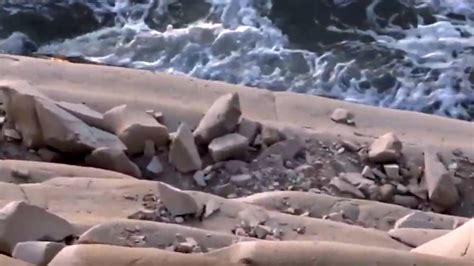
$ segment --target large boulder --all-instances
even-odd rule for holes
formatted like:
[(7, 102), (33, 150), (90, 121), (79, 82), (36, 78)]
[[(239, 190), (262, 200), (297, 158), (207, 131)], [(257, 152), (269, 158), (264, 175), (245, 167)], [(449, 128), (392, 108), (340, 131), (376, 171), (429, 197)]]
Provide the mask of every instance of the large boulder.
[(61, 243), (41, 241), (30, 241), (18, 243), (14, 248), (12, 256), (13, 258), (28, 262), (38, 266), (47, 266), (50, 261), (65, 247), (65, 244)]
[(426, 185), (428, 189), (428, 194), (430, 201), (443, 208), (448, 209), (453, 206), (459, 201), (460, 197), (458, 191), (456, 187), (451, 173), (447, 170), (443, 164), (439, 159), (435, 151), (431, 149), (427, 149), (424, 154), (425, 166), (425, 177)]
[(197, 149), (194, 139), (194, 137), (189, 127), (183, 122), (178, 128), (176, 135), (173, 139), (170, 147), (169, 158), (170, 163), (175, 166), (177, 170), (184, 173), (188, 172), (198, 170), (202, 168), (202, 162)]
[(395, 162), (400, 158), (402, 149), (402, 143), (394, 133), (388, 133), (381, 136), (372, 142), (369, 148), (368, 154), (369, 160), (375, 163), (391, 163)]
[(2, 92), (2, 97), (5, 105), (5, 109), (7, 116), (7, 120), (15, 125), (16, 129), (21, 133), (24, 145), (30, 148), (36, 148), (43, 145), (43, 138), (40, 125), (36, 114), (35, 101), (36, 98), (47, 98), (47, 97), (32, 87), (29, 83), (17, 81), (8, 81), (0, 84), (0, 88)]
[(152, 140), (158, 147), (166, 144), (169, 139), (169, 133), (167, 128), (158, 122), (151, 116), (143, 112), (136, 110), (125, 105), (121, 105), (108, 110), (104, 115), (104, 122), (109, 131), (114, 132), (127, 147), (127, 152), (131, 154), (136, 154), (144, 151), (145, 143), (148, 140)]
[(65, 220), (39, 207), (31, 205), (21, 201), (15, 201), (8, 204), (0, 210), (0, 252), (7, 254), (11, 254), (17, 243), (28, 241), (48, 240), (51, 241), (61, 241), (68, 237), (73, 235), (73, 227)]
[(43, 135), (44, 142), (48, 145), (66, 153), (82, 153), (90, 151), (100, 147), (107, 147), (121, 149), (125, 149), (124, 145), (116, 136), (109, 133), (89, 126), (81, 120), (59, 107), (53, 102), (47, 99), (43, 99), (37, 98), (35, 102), (36, 111)]
[(102, 147), (102, 148), (95, 149), (92, 153), (85, 158), (85, 162), (90, 166), (105, 169), (122, 173), (128, 175), (136, 177), (141, 177), (141, 172), (137, 165), (130, 160), (127, 156), (123, 150)]
[(208, 110), (193, 133), (198, 144), (207, 144), (215, 138), (234, 132), (236, 130), (241, 114), (240, 101), (237, 93), (230, 94), (227, 94), (218, 98)]

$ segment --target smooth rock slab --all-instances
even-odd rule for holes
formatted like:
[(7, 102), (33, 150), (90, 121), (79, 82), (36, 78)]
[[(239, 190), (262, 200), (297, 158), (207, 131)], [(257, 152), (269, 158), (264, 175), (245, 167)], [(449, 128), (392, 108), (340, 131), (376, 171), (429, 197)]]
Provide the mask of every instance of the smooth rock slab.
[(36, 206), (30, 205), (21, 201), (15, 201), (8, 204), (0, 210), (0, 251), (10, 255), (17, 243), (21, 242), (42, 240), (47, 241), (62, 241), (67, 237), (73, 235), (73, 228), (67, 221)]
[(31, 241), (26, 242), (22, 242), (17, 244), (14, 249), (12, 255), (13, 258), (21, 260), (40, 266), (46, 266), (66, 245), (62, 243), (51, 242)]
[(247, 138), (236, 133), (233, 133), (214, 139), (208, 146), (210, 154), (215, 162), (222, 161), (232, 158), (240, 158), (244, 157), (247, 153), (249, 145), (248, 139)]
[(170, 147), (169, 158), (169, 162), (176, 167), (178, 171), (185, 173), (201, 169), (202, 167), (202, 162), (197, 149), (194, 138), (190, 129), (184, 122), (178, 128), (176, 135), (173, 139)]
[(207, 144), (214, 139), (233, 132), (236, 130), (241, 114), (241, 110), (239, 97), (237, 93), (230, 93), (232, 94), (227, 94), (218, 98), (208, 110), (195, 130), (194, 135), (198, 144)]

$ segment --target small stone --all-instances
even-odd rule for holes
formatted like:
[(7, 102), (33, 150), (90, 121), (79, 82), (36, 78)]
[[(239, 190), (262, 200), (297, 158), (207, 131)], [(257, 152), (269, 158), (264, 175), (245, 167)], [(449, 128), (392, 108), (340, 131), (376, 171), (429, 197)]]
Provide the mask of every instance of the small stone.
[(193, 176), (193, 178), (197, 185), (201, 187), (206, 187), (207, 185), (205, 180), (205, 176), (203, 171), (196, 171)]
[(301, 234), (305, 234), (306, 230), (306, 228), (307, 227), (304, 226), (296, 228), (296, 230), (295, 230), (297, 233), (303, 235)]
[(237, 93), (232, 93), (221, 96), (217, 99), (208, 110), (193, 133), (197, 143), (205, 145), (209, 143), (214, 139), (234, 132), (238, 124), (241, 114), (241, 110), (239, 97)]
[(223, 161), (230, 158), (241, 158), (246, 156), (249, 146), (248, 139), (236, 133), (232, 133), (215, 139), (209, 144), (209, 150), (212, 157), (214, 161), (218, 162), (219, 161)]
[(361, 174), (362, 174), (362, 176), (370, 179), (375, 180), (375, 176), (373, 172), (372, 173), (372, 169), (368, 166), (364, 166), (364, 167)]
[(166, 208), (174, 217), (176, 216), (190, 214), (196, 214), (198, 211), (198, 206), (194, 198), (187, 193), (173, 187), (169, 185), (162, 183), (158, 183), (158, 188), (159, 196), (161, 200)]
[(339, 192), (344, 194), (348, 194), (351, 196), (362, 199), (365, 198), (364, 194), (358, 189), (353, 185), (349, 183), (338, 177), (333, 177), (328, 185), (335, 187)]
[(60, 154), (56, 152), (46, 148), (41, 148), (38, 150), (38, 154), (43, 161), (48, 162), (55, 162), (60, 160), (61, 156)]
[(253, 233), (257, 238), (261, 239), (265, 239), (267, 235), (270, 235), (271, 233), (271, 228), (262, 225), (258, 225), (253, 229)]
[(238, 186), (244, 186), (249, 184), (252, 180), (252, 176), (249, 174), (242, 174), (240, 175), (236, 175), (231, 177), (230, 180), (233, 183)]
[(4, 206), (0, 211), (0, 251), (5, 254), (11, 254), (17, 243), (28, 241), (37, 241), (47, 239), (51, 241), (62, 241), (67, 237), (73, 235), (73, 228), (67, 221), (60, 217), (46, 211), (37, 206), (31, 205), (21, 201), (14, 201)]
[(146, 168), (147, 171), (154, 174), (154, 175), (158, 175), (162, 173), (163, 171), (163, 166), (158, 156), (153, 156)]
[(323, 216), (322, 220), (323, 219), (325, 219), (338, 222), (344, 222), (344, 218), (342, 214), (338, 212), (335, 212), (331, 213), (327, 215)]
[(260, 208), (248, 208), (243, 210), (238, 213), (238, 217), (240, 218), (242, 224), (251, 228), (253, 228), (257, 226), (258, 225), (262, 225), (267, 221), (269, 220), (269, 217), (267, 213), (264, 209)]
[(397, 184), (396, 187), (397, 192), (401, 194), (407, 194), (409, 191), (407, 187), (401, 184)]
[(394, 227), (395, 229), (400, 228), (418, 228), (431, 229), (435, 229), (434, 223), (433, 222), (430, 216), (420, 211), (415, 211), (397, 220)]
[(358, 152), (361, 148), (361, 146), (355, 141), (346, 139), (342, 141), (342, 147), (343, 147), (348, 150), (352, 152)]
[(424, 187), (420, 184), (421, 185), (415, 184), (409, 184), (408, 187), (409, 192), (416, 196), (417, 197), (423, 200), (427, 200), (428, 198), (428, 192), (426, 187)]
[(417, 198), (413, 196), (409, 196), (395, 195), (393, 201), (395, 204), (409, 208), (417, 208), (417, 207), (419, 204), (419, 202)]
[(126, 155), (123, 150), (108, 148), (97, 148), (89, 155), (84, 159), (87, 165), (99, 168), (106, 169), (113, 171), (119, 172), (124, 174), (136, 177), (141, 177), (141, 172), (137, 165), (132, 162)]
[(280, 155), (282, 160), (285, 161), (293, 159), (296, 155), (304, 149), (304, 143), (299, 139), (289, 139), (287, 140), (281, 141), (272, 145), (265, 150), (260, 154), (256, 160), (259, 161), (265, 160), (268, 156), (273, 155)]
[(246, 118), (242, 117), (239, 124), (237, 131), (237, 133), (247, 138), (249, 142), (249, 143), (253, 143), (258, 132), (260, 128), (260, 124), (257, 122), (250, 120)]
[(316, 171), (315, 167), (312, 166), (307, 164), (304, 164), (299, 166), (294, 170), (298, 173), (300, 173), (306, 178), (314, 177), (316, 175)]
[(388, 133), (382, 136), (381, 136), (372, 143), (369, 148), (368, 156), (369, 160), (375, 163), (394, 163), (400, 158), (402, 149), (402, 143), (394, 133)]
[(184, 222), (184, 218), (180, 216), (178, 216), (174, 218), (175, 222), (179, 224), (185, 223)]
[(382, 171), (377, 168), (371, 168), (372, 173), (378, 178), (381, 179), (387, 179), (387, 177)]
[(48, 265), (53, 258), (66, 246), (65, 244), (53, 242), (27, 241), (29, 242), (22, 242), (17, 244), (14, 249), (12, 255), (13, 258), (17, 259), (37, 265), (44, 266)]
[(86, 105), (81, 103), (57, 102), (57, 105), (68, 112), (75, 116), (90, 126), (96, 127), (99, 128), (104, 129), (103, 114), (92, 109)]
[(224, 168), (229, 174), (234, 175), (243, 173), (248, 167), (248, 165), (246, 162), (237, 160), (229, 160), (231, 161), (226, 161), (224, 164)]
[(444, 166), (438, 159), (435, 152), (430, 149), (425, 151), (425, 179), (428, 190), (428, 194), (430, 201), (446, 209), (453, 207), (460, 199), (458, 191), (454, 183), (452, 175)]
[(143, 152), (145, 157), (150, 158), (154, 156), (155, 156), (156, 151), (155, 147), (155, 143), (151, 140), (146, 140), (144, 145), (144, 152)]
[(235, 229), (235, 235), (241, 237), (248, 237), (248, 235), (243, 228), (238, 227), (238, 228)]
[(364, 178), (361, 174), (357, 173), (341, 173), (340, 176), (342, 179), (355, 186), (360, 189), (369, 187), (375, 185), (375, 182), (372, 180)]
[(384, 184), (379, 187), (380, 195), (380, 201), (385, 202), (392, 202), (396, 191), (396, 189), (393, 185), (389, 184)]
[(4, 136), (13, 140), (21, 141), (22, 139), (22, 137), (18, 131), (14, 129), (10, 128), (3, 128), (3, 134)]
[(214, 193), (217, 195), (224, 197), (226, 197), (231, 194), (235, 194), (236, 189), (234, 185), (230, 183), (226, 183), (226, 184), (214, 186)]
[(278, 130), (272, 127), (265, 125), (262, 126), (261, 134), (261, 138), (263, 143), (268, 146), (272, 145), (280, 141), (281, 139), (280, 134)]
[(331, 120), (337, 123), (341, 123), (351, 125), (355, 124), (354, 123), (354, 115), (350, 112), (345, 109), (341, 108), (336, 108), (331, 115)]
[(205, 209), (204, 218), (207, 218), (213, 214), (219, 211), (220, 210), (220, 206), (221, 204), (215, 200), (210, 199), (205, 205)]
[(193, 171), (198, 170), (202, 167), (202, 162), (198, 152), (197, 147), (195, 143), (194, 138), (189, 127), (183, 122), (178, 128), (176, 136), (173, 140), (170, 147), (169, 158), (169, 162), (175, 166), (178, 171), (185, 173)]
[(387, 164), (383, 166), (386, 174), (388, 178), (392, 180), (401, 181), (402, 179), (402, 177), (400, 175), (400, 170), (398, 165), (394, 164)]

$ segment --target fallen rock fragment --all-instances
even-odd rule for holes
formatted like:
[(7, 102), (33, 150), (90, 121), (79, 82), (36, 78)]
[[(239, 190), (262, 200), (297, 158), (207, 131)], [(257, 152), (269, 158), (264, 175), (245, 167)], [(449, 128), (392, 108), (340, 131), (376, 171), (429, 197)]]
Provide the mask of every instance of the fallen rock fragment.
[(257, 226), (258, 225), (262, 225), (267, 221), (269, 220), (269, 216), (265, 210), (260, 208), (249, 208), (244, 210), (243, 210), (238, 213), (238, 217), (240, 218), (242, 225), (247, 226), (245, 227), (253, 228)]
[(454, 183), (452, 175), (444, 166), (438, 159), (435, 152), (431, 149), (427, 149), (424, 156), (425, 160), (425, 179), (428, 191), (428, 194), (430, 201), (445, 209), (449, 209), (449, 208), (454, 206), (460, 199), (458, 191)]
[(260, 128), (260, 124), (257, 122), (242, 117), (239, 124), (237, 131), (237, 133), (247, 138), (249, 142), (249, 143), (253, 143), (258, 132)]
[(415, 209), (418, 207), (419, 203), (418, 199), (417, 198), (413, 196), (409, 196), (395, 195), (393, 199), (393, 201), (395, 204), (409, 208)]
[(163, 166), (158, 156), (153, 156), (146, 168), (147, 171), (154, 174), (154, 175), (158, 175), (162, 173), (163, 171)]
[(0, 252), (7, 254), (11, 254), (17, 243), (28, 241), (48, 240), (53, 241), (61, 241), (68, 237), (73, 235), (73, 227), (65, 220), (40, 208), (21, 201), (14, 201), (3, 207), (0, 211)]
[(145, 142), (148, 140), (152, 140), (158, 148), (159, 147), (165, 145), (169, 139), (169, 133), (167, 128), (163, 125), (159, 123), (152, 117), (145, 113), (131, 108), (126, 105), (121, 105), (108, 110), (104, 115), (104, 122), (106, 126), (110, 131), (115, 133), (125, 145), (127, 148), (127, 152), (131, 154), (136, 154), (144, 151)]
[(90, 126), (98, 128), (103, 130), (107, 130), (106, 129), (103, 119), (103, 114), (99, 112), (92, 109), (86, 105), (81, 103), (73, 103), (61, 101), (57, 103), (57, 105), (67, 111), (81, 120)]
[(435, 229), (435, 226), (430, 216), (420, 211), (415, 211), (397, 220), (394, 227), (395, 229), (402, 228), (414, 228), (431, 229)]
[(202, 167), (202, 162), (200, 157), (191, 131), (188, 126), (183, 122), (178, 128), (176, 136), (173, 139), (170, 147), (169, 158), (169, 162), (177, 168), (181, 172), (185, 173), (201, 169)]
[(272, 145), (266, 149), (258, 156), (256, 160), (260, 161), (264, 159), (270, 155), (277, 155), (281, 156), (281, 159), (285, 161), (288, 160), (292, 159), (300, 152), (304, 149), (304, 144), (300, 139), (294, 138), (295, 139), (290, 139), (282, 141), (279, 142)]
[(364, 178), (361, 174), (357, 173), (341, 173), (339, 176), (345, 181), (346, 181), (359, 189), (363, 191), (367, 191), (369, 187), (375, 185), (375, 182), (372, 180)]
[(401, 175), (400, 174), (400, 170), (398, 165), (396, 164), (386, 164), (383, 166), (386, 174), (389, 179), (397, 181), (401, 181), (403, 179)]
[(334, 110), (330, 117), (332, 121), (336, 122), (337, 123), (341, 123), (349, 125), (353, 125), (355, 124), (354, 120), (354, 116), (353, 113), (352, 113), (347, 110), (343, 108), (338, 108)]
[(252, 176), (249, 174), (242, 174), (240, 175), (236, 175), (231, 177), (230, 180), (233, 183), (238, 186), (244, 186), (249, 184), (252, 180)]
[(97, 148), (90, 154), (85, 159), (86, 164), (90, 166), (109, 170), (119, 172), (128, 175), (136, 177), (141, 177), (141, 172), (137, 165), (130, 160), (122, 150), (107, 148)]
[(14, 249), (12, 255), (13, 258), (28, 262), (40, 266), (47, 266), (52, 259), (63, 249), (66, 245), (62, 243), (51, 242), (31, 241), (26, 242), (22, 242), (17, 244)]
[(368, 155), (369, 160), (375, 163), (394, 163), (400, 158), (402, 149), (402, 143), (394, 133), (388, 133), (381, 136), (372, 143), (369, 148)]
[(248, 139), (236, 133), (232, 133), (215, 139), (209, 144), (209, 151), (212, 157), (215, 162), (222, 161), (232, 158), (241, 158), (246, 156), (248, 150), (249, 144)]
[(206, 187), (207, 185), (205, 178), (205, 176), (204, 172), (199, 170), (194, 173), (193, 178), (197, 185), (201, 187)]
[(4, 126), (3, 131), (3, 136), (4, 136), (12, 140), (21, 141), (22, 139), (22, 137), (18, 131), (12, 128), (5, 128)]
[(164, 205), (170, 213), (174, 216), (192, 214), (196, 214), (198, 211), (198, 206), (196, 202), (192, 196), (185, 192), (168, 185), (159, 182), (158, 187), (159, 196)]
[(280, 133), (276, 128), (266, 125), (262, 125), (261, 134), (261, 139), (264, 144), (268, 146), (272, 145), (282, 140)]
[(365, 198), (364, 194), (358, 189), (353, 185), (345, 181), (339, 177), (333, 177), (328, 185), (335, 187), (337, 191), (343, 194), (347, 194), (353, 197), (359, 198), (361, 199)]
[(237, 93), (233, 93), (224, 95), (217, 99), (209, 109), (201, 120), (194, 132), (195, 139), (198, 144), (206, 145), (214, 139), (230, 133), (234, 132), (238, 124), (241, 114), (240, 101)]
[(364, 166), (364, 167), (361, 174), (365, 177), (373, 180), (375, 179), (375, 176), (372, 170), (369, 166)]
[(396, 187), (390, 184), (384, 184), (379, 187), (380, 195), (380, 201), (385, 202), (392, 202), (393, 200), (393, 198), (396, 192)]

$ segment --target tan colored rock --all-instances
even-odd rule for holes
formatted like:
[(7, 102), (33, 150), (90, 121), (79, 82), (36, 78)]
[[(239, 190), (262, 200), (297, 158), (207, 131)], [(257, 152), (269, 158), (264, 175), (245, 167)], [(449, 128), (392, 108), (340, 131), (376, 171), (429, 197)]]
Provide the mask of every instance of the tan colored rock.
[(88, 155), (85, 159), (86, 164), (90, 166), (109, 170), (119, 172), (128, 175), (136, 177), (142, 177), (141, 172), (137, 165), (130, 160), (127, 156), (122, 150), (107, 148), (98, 148)]
[(176, 136), (172, 140), (170, 148), (169, 157), (169, 162), (176, 167), (178, 171), (185, 173), (201, 169), (202, 167), (202, 162), (197, 149), (194, 138), (190, 129), (184, 122), (178, 128)]
[(249, 143), (247, 138), (236, 133), (229, 134), (219, 137), (212, 140), (208, 147), (210, 153), (212, 157), (215, 162), (222, 161), (229, 159), (236, 159), (241, 158), (246, 156), (249, 147)]
[(153, 156), (146, 168), (147, 171), (156, 175), (158, 175), (162, 173), (163, 171), (163, 166), (158, 156)]
[(171, 186), (163, 183), (158, 183), (158, 187), (159, 197), (162, 201), (164, 205), (173, 216), (183, 215), (190, 214), (196, 214), (199, 209), (197, 204), (193, 197), (187, 193)]
[(337, 123), (341, 123), (351, 125), (355, 124), (354, 120), (354, 116), (353, 113), (352, 113), (347, 110), (343, 108), (338, 108), (334, 110), (330, 117), (332, 121), (336, 122)]
[(428, 194), (430, 201), (443, 208), (448, 209), (456, 204), (460, 199), (458, 191), (454, 183), (452, 175), (437, 158), (436, 152), (430, 149), (427, 149), (424, 156), (425, 160), (425, 179), (428, 191)]
[(238, 213), (238, 217), (240, 218), (242, 224), (248, 227), (252, 228), (263, 224), (270, 219), (269, 215), (267, 213), (264, 209), (260, 208), (248, 208), (243, 210)]
[(249, 143), (253, 143), (259, 131), (261, 126), (259, 123), (246, 118), (242, 117), (240, 121), (239, 125), (237, 129), (237, 133), (245, 137), (249, 140)]
[(413, 247), (417, 247), (432, 240), (442, 236), (450, 232), (450, 230), (423, 229), (415, 228), (400, 228), (396, 229), (388, 230), (388, 234), (393, 238), (409, 246)]
[(216, 266), (230, 266), (241, 265), (236, 263), (230, 263), (227, 261), (221, 261), (217, 259), (200, 255), (184, 254), (156, 249), (150, 248), (138, 248), (120, 247), (108, 245), (74, 245), (64, 248), (53, 260), (49, 266), (93, 266), (97, 265), (124, 266), (148, 266), (171, 265)]
[(81, 103), (73, 103), (61, 101), (56, 104), (57, 105), (78, 118), (90, 126), (105, 130), (107, 129), (103, 120), (103, 114), (97, 111), (92, 109), (86, 105)]
[(376, 184), (375, 183), (374, 181), (363, 177), (362, 174), (358, 173), (341, 173), (339, 176), (344, 180), (355, 186), (359, 189), (363, 191), (365, 191), (370, 187)]
[(395, 229), (402, 228), (414, 228), (431, 229), (435, 229), (435, 226), (433, 222), (431, 217), (425, 213), (420, 211), (415, 211), (397, 220), (394, 227)]
[(281, 141), (283, 139), (282, 138), (278, 129), (275, 128), (267, 125), (262, 125), (261, 134), (261, 140), (265, 145), (269, 146)]
[(413, 253), (423, 254), (446, 257), (453, 258), (460, 258), (464, 259), (468, 261), (472, 264), (474, 261), (474, 219), (472, 219), (460, 227), (438, 238), (432, 240), (412, 250)]
[(73, 227), (65, 220), (40, 208), (21, 201), (14, 201), (3, 207), (0, 211), (0, 251), (10, 255), (16, 244), (20, 242), (41, 240), (62, 241), (67, 237), (73, 235)]
[(51, 242), (31, 241), (26, 242), (22, 242), (17, 244), (14, 249), (12, 255), (13, 258), (28, 262), (40, 266), (47, 266), (50, 261), (63, 249), (66, 245), (62, 243)]
[(144, 151), (145, 143), (148, 140), (152, 140), (157, 147), (165, 145), (169, 139), (169, 133), (167, 128), (156, 121), (155, 119), (144, 112), (139, 111), (125, 105), (120, 105), (108, 110), (104, 115), (104, 122), (108, 129), (116, 134), (125, 145), (127, 148), (127, 152), (131, 154), (136, 154)]
[(21, 81), (16, 81), (14, 82), (10, 81), (5, 83), (0, 84), (0, 89), (3, 93), (3, 99), (5, 106), (5, 110), (7, 114), (7, 120), (13, 123), (22, 136), (24, 145), (30, 148), (35, 148), (43, 146), (43, 138), (40, 125), (36, 113), (35, 104), (36, 98), (42, 98), (46, 99), (47, 97), (32, 87), (29, 83)]
[(201, 120), (194, 132), (195, 139), (198, 144), (207, 144), (214, 139), (233, 132), (236, 130), (241, 114), (240, 101), (237, 93), (233, 93), (224, 95), (217, 99), (209, 109)]
[(4, 255), (0, 255), (0, 265), (11, 266), (32, 266), (34, 265), (20, 260), (14, 259)]
[(383, 166), (386, 174), (389, 179), (397, 181), (401, 181), (403, 178), (400, 174), (400, 169), (398, 165), (396, 164), (386, 164)]
[(35, 105), (44, 140), (46, 144), (63, 152), (70, 153), (84, 153), (100, 147), (111, 147), (119, 149), (123, 149), (125, 148), (120, 140), (115, 136), (106, 132), (89, 126), (79, 119), (71, 114), (55, 105), (52, 101), (41, 99), (36, 99)]
[(377, 163), (392, 163), (397, 161), (401, 155), (402, 147), (402, 143), (394, 133), (388, 133), (381, 136), (374, 141), (372, 143), (369, 148), (368, 156), (370, 161)]

